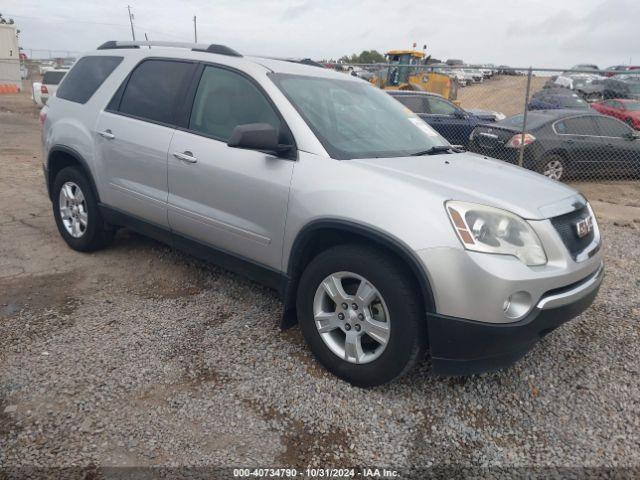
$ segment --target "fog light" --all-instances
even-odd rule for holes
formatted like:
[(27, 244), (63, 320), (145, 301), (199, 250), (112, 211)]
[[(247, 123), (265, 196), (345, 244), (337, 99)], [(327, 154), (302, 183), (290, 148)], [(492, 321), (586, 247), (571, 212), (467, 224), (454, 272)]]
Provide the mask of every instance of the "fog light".
[(505, 301), (503, 305), (503, 309), (506, 317), (514, 319), (517, 319), (525, 315), (530, 310), (532, 303), (531, 295), (528, 292), (520, 291), (509, 296)]

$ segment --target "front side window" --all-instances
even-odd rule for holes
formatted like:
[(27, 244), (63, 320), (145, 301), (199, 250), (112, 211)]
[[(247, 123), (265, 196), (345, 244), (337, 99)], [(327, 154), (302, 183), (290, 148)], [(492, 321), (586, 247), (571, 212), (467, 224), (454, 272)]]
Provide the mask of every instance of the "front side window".
[(60, 98), (82, 104), (86, 103), (106, 79), (121, 62), (124, 57), (112, 56), (88, 56), (80, 59), (76, 63), (66, 76), (56, 95)]
[(428, 150), (435, 146), (445, 146), (449, 144), (426, 123), (386, 93), (365, 82), (339, 79), (283, 74), (271, 74), (270, 77), (282, 91), (303, 118), (331, 156), (337, 159), (350, 159), (380, 157), (394, 157), (405, 156)]
[(195, 65), (191, 63), (166, 60), (146, 60), (133, 71), (124, 90), (120, 103), (119, 112), (140, 118), (162, 123), (172, 123), (174, 119), (174, 111), (179, 96), (190, 79)]
[(442, 99), (434, 97), (430, 97), (428, 100), (429, 107), (432, 114), (445, 115), (453, 115), (457, 112), (457, 108), (452, 104)]
[(280, 118), (272, 106), (259, 89), (247, 78), (235, 72), (222, 68), (207, 66), (204, 70), (197, 90), (189, 123), (189, 129), (223, 140), (228, 140), (235, 127), (239, 125), (254, 123), (266, 123), (271, 125), (279, 131), (284, 132)]

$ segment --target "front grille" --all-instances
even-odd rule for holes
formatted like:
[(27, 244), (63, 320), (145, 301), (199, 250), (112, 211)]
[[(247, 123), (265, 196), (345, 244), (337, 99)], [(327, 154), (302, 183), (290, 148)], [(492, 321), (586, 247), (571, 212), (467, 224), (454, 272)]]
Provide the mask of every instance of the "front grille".
[(576, 224), (580, 221), (590, 216), (589, 209), (585, 206), (580, 209), (551, 219), (551, 222), (561, 238), (563, 242), (574, 259), (588, 247), (593, 242), (595, 235), (595, 223), (593, 229), (585, 236), (581, 238), (578, 235)]

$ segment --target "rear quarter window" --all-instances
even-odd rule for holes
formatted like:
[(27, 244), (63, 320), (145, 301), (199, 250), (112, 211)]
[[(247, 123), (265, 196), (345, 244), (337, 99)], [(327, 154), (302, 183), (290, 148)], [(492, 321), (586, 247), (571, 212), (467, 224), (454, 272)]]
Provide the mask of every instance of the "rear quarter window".
[(114, 56), (88, 56), (80, 59), (69, 72), (66, 76), (64, 81), (58, 90), (56, 96), (63, 99), (82, 104), (86, 103), (113, 71), (122, 61), (124, 57)]

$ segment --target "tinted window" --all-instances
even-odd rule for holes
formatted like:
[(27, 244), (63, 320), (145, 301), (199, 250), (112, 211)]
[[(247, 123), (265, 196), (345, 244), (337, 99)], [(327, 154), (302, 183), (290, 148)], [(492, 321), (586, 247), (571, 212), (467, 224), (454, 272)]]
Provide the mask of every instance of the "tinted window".
[(105, 80), (120, 63), (124, 57), (104, 56), (95, 56), (91, 57), (84, 57), (79, 60), (69, 72), (56, 94), (60, 98), (79, 103), (86, 103)]
[(236, 126), (253, 123), (268, 123), (278, 130), (282, 130), (281, 120), (269, 102), (253, 83), (242, 75), (225, 69), (208, 66), (204, 69), (196, 95), (189, 125), (190, 129), (218, 138), (227, 140)]
[(123, 113), (150, 120), (165, 123), (172, 123), (176, 100), (182, 93), (183, 88), (189, 80), (195, 66), (191, 63), (163, 60), (147, 60), (140, 64), (132, 73), (123, 93), (119, 111)]
[(577, 135), (582, 135), (595, 136), (600, 135), (591, 117), (578, 117), (576, 118), (569, 118), (557, 123), (556, 126), (556, 131), (559, 133), (563, 133)]
[(419, 96), (393, 96), (399, 101), (410, 110), (415, 113), (428, 113), (425, 107), (425, 103), (423, 98)]
[(443, 115), (453, 115), (458, 109), (452, 104), (442, 99), (431, 97), (427, 100), (429, 107), (430, 113), (434, 114)]
[(48, 85), (58, 85), (63, 78), (67, 72), (65, 71), (47, 71), (43, 76), (42, 83)]
[(632, 130), (621, 122), (611, 118), (603, 117), (601, 118), (596, 118), (595, 120), (600, 131), (601, 135), (609, 137), (621, 137), (628, 134)]

